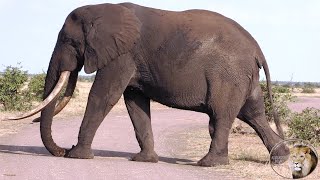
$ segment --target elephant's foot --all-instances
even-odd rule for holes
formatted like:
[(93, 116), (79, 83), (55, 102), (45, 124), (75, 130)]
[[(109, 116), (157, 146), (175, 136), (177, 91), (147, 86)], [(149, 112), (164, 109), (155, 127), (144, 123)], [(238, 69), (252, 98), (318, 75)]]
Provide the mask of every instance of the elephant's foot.
[(82, 146), (76, 145), (78, 146), (74, 146), (69, 150), (67, 150), (67, 152), (65, 156), (66, 157), (72, 158), (87, 159), (93, 159), (94, 155), (91, 149), (92, 148), (86, 148)]
[(272, 164), (281, 164), (287, 161), (289, 157), (290, 153), (289, 148), (284, 144), (282, 144), (273, 149), (270, 153), (270, 160)]
[(227, 156), (219, 156), (212, 153), (208, 153), (207, 155), (203, 157), (200, 161), (197, 162), (197, 165), (207, 167), (211, 167), (219, 165), (225, 165), (229, 164), (229, 160)]
[(159, 158), (157, 154), (153, 151), (147, 151), (149, 152), (143, 151), (142, 151), (138, 153), (134, 156), (133, 156), (131, 160), (133, 161), (146, 162), (151, 162), (155, 163), (158, 162)]

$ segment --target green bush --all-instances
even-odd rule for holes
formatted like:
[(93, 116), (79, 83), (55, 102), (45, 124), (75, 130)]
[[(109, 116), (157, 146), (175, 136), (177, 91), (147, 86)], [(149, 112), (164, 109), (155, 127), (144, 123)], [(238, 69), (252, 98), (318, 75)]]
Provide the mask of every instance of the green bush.
[[(275, 109), (278, 113), (280, 120), (285, 123), (290, 119), (291, 111), (288, 106), (288, 102), (292, 102), (294, 99), (294, 95), (293, 97), (289, 87), (277, 86), (273, 85), (272, 88), (273, 103)], [(266, 82), (261, 82), (260, 85), (262, 89), (264, 95), (265, 111), (267, 119), (269, 122), (273, 121), (273, 112), (268, 94)]]
[(26, 87), (26, 83), (28, 78), (27, 76), (27, 72), (22, 70), (22, 65), (21, 67), (19, 63), (18, 66), (19, 67), (7, 66), (4, 72), (0, 78), (0, 104), (2, 104), (3, 108), (1, 108), (5, 111), (16, 111), (14, 110), (21, 111), (26, 110), (30, 108), (32, 104), (31, 97)]
[(44, 86), (45, 79), (46, 75), (45, 73), (41, 73), (41, 74), (34, 75), (30, 80), (29, 84), (28, 85), (29, 92), (33, 95), (34, 100), (39, 101), (41, 101), (43, 96)]
[[(0, 76), (0, 110), (9, 111), (24, 111), (30, 109), (34, 101), (42, 101), (42, 99), (44, 88), (46, 74), (44, 73), (32, 76), (28, 84), (28, 78), (27, 71), (23, 71), (21, 65), (20, 67), (20, 63), (18, 67), (8, 66)], [(73, 94), (73, 98), (79, 94), (79, 90), (76, 88)], [(64, 94), (66, 87), (64, 87), (60, 96), (60, 100)]]
[[(28, 85), (29, 90), (30, 92), (33, 96), (35, 101), (42, 101), (43, 97), (44, 89), (46, 74), (44, 73), (40, 74), (38, 74), (32, 77)], [(59, 99), (63, 99), (62, 98), (66, 90), (66, 85), (65, 85), (62, 90), (60, 94)], [(72, 96), (72, 98), (75, 98), (79, 93), (79, 92), (78, 88), (76, 88)]]
[(307, 140), (311, 143), (315, 145), (319, 145), (320, 143), (320, 110), (312, 108), (307, 108), (300, 113), (294, 113), (294, 114), (291, 120), (288, 124), (288, 128), (289, 128), (288, 132), (288, 136), (292, 138), (297, 138)]
[(316, 92), (314, 88), (307, 87), (303, 87), (302, 89), (302, 93), (311, 93), (309, 94), (314, 93)]
[(291, 88), (286, 86), (273, 86), (272, 89), (273, 92), (276, 93), (291, 93), (291, 89), (290, 91)]
[(83, 82), (93, 82), (95, 78), (95, 75), (88, 76), (86, 75), (79, 75), (78, 80), (78, 81)]
[(302, 86), (303, 85), (299, 82), (296, 82), (294, 85), (295, 88), (298, 88)]
[(315, 93), (316, 92), (315, 89), (315, 85), (311, 83), (305, 83), (302, 88), (302, 93)]

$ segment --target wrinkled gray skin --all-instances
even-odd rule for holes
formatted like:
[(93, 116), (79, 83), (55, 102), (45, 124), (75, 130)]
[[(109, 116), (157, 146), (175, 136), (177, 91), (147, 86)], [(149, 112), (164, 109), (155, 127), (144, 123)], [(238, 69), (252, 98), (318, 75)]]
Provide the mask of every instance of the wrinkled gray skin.
[[(86, 73), (98, 72), (89, 95), (87, 106), (78, 137), (78, 144), (69, 150), (62, 149), (54, 143), (51, 134), (51, 127), (55, 101), (45, 108), (41, 114), (41, 135), (44, 145), (53, 155), (77, 158), (94, 158), (90, 147), (97, 129), (105, 117), (123, 94), (130, 117), (132, 121), (141, 152), (135, 155), (132, 160), (137, 161), (158, 162), (158, 157), (154, 150), (154, 143), (150, 117), (150, 99), (168, 106), (176, 108), (201, 112), (208, 114), (209, 118), (209, 132), (212, 140), (208, 154), (197, 163), (202, 166), (211, 166), (228, 163), (228, 139), (230, 128), (236, 117), (246, 122), (256, 130), (269, 152), (275, 144), (282, 140), (270, 127), (266, 120), (262, 91), (259, 85), (259, 68), (263, 67), (270, 84), (269, 70), (265, 59), (257, 43), (250, 34), (234, 21), (214, 12), (199, 10), (191, 10), (180, 12), (164, 11), (140, 6), (133, 4), (126, 3), (117, 5), (105, 4), (81, 7), (71, 12), (60, 32), (50, 63), (45, 85), (45, 98), (52, 91), (62, 71), (72, 71), (68, 87), (73, 87), (77, 77), (78, 72), (83, 66)], [(74, 87), (66, 93), (72, 94)]]

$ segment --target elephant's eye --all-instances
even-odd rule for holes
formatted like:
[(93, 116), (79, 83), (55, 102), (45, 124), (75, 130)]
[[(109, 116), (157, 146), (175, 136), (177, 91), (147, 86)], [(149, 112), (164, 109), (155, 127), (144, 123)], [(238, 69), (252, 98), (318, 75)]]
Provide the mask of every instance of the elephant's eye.
[(60, 38), (61, 42), (66, 43), (70, 40), (69, 39), (66, 35), (67, 34), (63, 33), (60, 35)]
[(79, 46), (80, 42), (77, 41), (65, 34), (61, 35), (61, 42), (64, 42), (62, 43), (68, 44), (74, 47), (75, 47)]

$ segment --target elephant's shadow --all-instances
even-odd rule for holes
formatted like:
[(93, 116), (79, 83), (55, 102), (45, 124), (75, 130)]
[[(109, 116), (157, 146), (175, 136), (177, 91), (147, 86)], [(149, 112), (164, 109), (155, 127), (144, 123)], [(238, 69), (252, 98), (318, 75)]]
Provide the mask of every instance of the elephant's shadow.
[[(31, 146), (27, 146), (7, 145), (0, 145), (0, 153), (15, 154), (23, 155), (40, 156), (52, 156), (47, 150), (45, 147)], [(98, 150), (94, 149), (93, 152), (95, 156), (104, 157), (114, 157), (125, 158), (129, 160), (135, 155), (135, 153), (105, 150)], [(195, 165), (195, 162), (191, 160), (185, 159), (176, 158), (159, 156), (159, 161), (160, 161), (173, 164), (184, 164)]]

